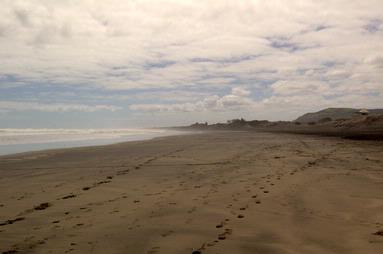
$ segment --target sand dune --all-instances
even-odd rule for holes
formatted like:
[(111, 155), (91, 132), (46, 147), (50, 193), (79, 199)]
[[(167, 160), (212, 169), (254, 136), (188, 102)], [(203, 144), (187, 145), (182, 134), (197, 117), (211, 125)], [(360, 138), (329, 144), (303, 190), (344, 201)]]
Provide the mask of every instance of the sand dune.
[(331, 253), (383, 253), (383, 143), (371, 141), (357, 141), (301, 135), (248, 132), (218, 132), (170, 137), (140, 142), (132, 142), (107, 146), (47, 151), (0, 157), (0, 251), (4, 253), (168, 253)]

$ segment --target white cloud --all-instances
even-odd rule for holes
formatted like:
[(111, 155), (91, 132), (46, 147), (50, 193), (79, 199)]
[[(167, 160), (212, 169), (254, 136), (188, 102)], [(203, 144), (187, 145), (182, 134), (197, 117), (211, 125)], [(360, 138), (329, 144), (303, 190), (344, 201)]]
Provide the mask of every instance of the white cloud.
[(383, 55), (373, 55), (375, 56), (371, 56), (367, 58), (365, 62), (369, 64), (378, 69), (383, 69)]
[(130, 106), (130, 110), (134, 110), (152, 112), (158, 111), (161, 112), (182, 112), (205, 111), (228, 111), (239, 110), (248, 107), (252, 107), (255, 102), (248, 97), (247, 96), (251, 93), (244, 88), (238, 87), (232, 89), (232, 93), (221, 97), (216, 95), (210, 96), (192, 103), (189, 102), (185, 103), (161, 104), (134, 104)]
[[(319, 60), (331, 58), (361, 60), (360, 57), (371, 53), (382, 51), (381, 40), (376, 34), (367, 35), (361, 31), (371, 19), (381, 17), (382, 2), (370, 0), (363, 4), (359, 1), (291, 1), (287, 3), (283, 1), (193, 1), (189, 2), (165, 1), (120, 1), (116, 0), (96, 1), (55, 1), (33, 0), (27, 1), (1, 0), (0, 27), (3, 27), (1, 45), (1, 58), (6, 60), (3, 72), (14, 74), (31, 81), (46, 80), (53, 82), (88, 83), (114, 88), (157, 87), (170, 87), (186, 85), (201, 79), (205, 73), (216, 73), (219, 77), (221, 67), (236, 66), (235, 60), (251, 55), (267, 55), (263, 67), (278, 69), (288, 65), (294, 68), (305, 66), (307, 61), (314, 65), (316, 60), (307, 53), (302, 53), (301, 57), (292, 57), (289, 52), (282, 53), (291, 44), (299, 48), (308, 45), (317, 45), (322, 47), (315, 50)], [(162, 62), (168, 60), (175, 61), (174, 65), (163, 68), (155, 68), (146, 71), (144, 67), (148, 63)], [(194, 58), (216, 59), (216, 63), (189, 63)], [(115, 66), (125, 66), (126, 75), (121, 75), (121, 70), (113, 70)], [(258, 64), (249, 61), (246, 68), (259, 69)], [(279, 41), (280, 49), (271, 47), (270, 43), (274, 40)], [(107, 72), (119, 72), (120, 76), (109, 76)], [(353, 53), (356, 46), (359, 50)], [(367, 36), (371, 42), (366, 42)]]
[(0, 101), (0, 111), (6, 112), (11, 111), (32, 111), (55, 112), (61, 112), (76, 111), (85, 112), (108, 111), (116, 111), (122, 108), (110, 105), (91, 105), (75, 104), (57, 103), (47, 104), (35, 102), (30, 102), (4, 101)]
[(287, 96), (296, 95), (304, 96), (308, 94), (313, 94), (324, 95), (328, 94), (331, 90), (330, 86), (326, 83), (318, 81), (302, 80), (291, 80), (289, 81), (278, 81), (271, 85), (273, 92), (277, 95)]
[[(0, 71), (0, 88), (39, 85), (85, 87), (90, 89), (123, 90), (147, 90), (151, 93), (140, 103), (130, 106), (131, 110), (155, 111), (193, 111), (242, 110), (246, 108), (261, 108), (267, 105), (278, 105), (287, 111), (300, 102), (302, 111), (313, 103), (306, 98), (315, 98), (319, 105), (335, 105), (353, 98), (365, 107), (377, 98), (383, 101), (382, 83), (383, 79), (383, 37), (382, 16), (383, 0), (326, 0), (322, 1), (308, 0), (229, 1), (211, 0), (181, 1), (169, 0), (151, 1), (147, 0), (135, 1), (105, 0), (101, 1), (83, 0), (54, 1), (42, 0), (0, 0), (0, 57), (2, 64)], [(178, 92), (191, 89), (199, 92), (189, 97)], [(233, 88), (230, 94), (222, 96), (223, 91)], [(142, 97), (149, 93), (144, 91)]]
[(248, 90), (242, 87), (236, 87), (232, 88), (232, 94), (238, 96), (249, 96), (251, 92)]

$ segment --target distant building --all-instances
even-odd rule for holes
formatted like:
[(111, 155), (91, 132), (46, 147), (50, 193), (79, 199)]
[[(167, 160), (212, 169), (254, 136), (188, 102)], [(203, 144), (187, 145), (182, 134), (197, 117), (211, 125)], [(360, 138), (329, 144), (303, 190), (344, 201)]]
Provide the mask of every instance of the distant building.
[(360, 109), (357, 113), (361, 115), (368, 115), (369, 113), (370, 112), (366, 109)]
[(203, 128), (208, 126), (208, 122), (202, 123), (196, 122), (196, 123), (191, 125), (191, 127)]
[(227, 124), (244, 123), (247, 121), (242, 118), (239, 119), (235, 119), (229, 120), (228, 119)]

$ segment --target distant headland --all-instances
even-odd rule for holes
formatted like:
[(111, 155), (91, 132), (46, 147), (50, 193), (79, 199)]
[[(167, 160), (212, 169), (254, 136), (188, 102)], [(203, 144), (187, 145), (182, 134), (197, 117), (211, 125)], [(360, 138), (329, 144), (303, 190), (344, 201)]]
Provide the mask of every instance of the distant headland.
[(314, 134), (330, 136), (340, 136), (345, 138), (358, 139), (376, 139), (383, 140), (383, 109), (365, 109), (343, 108), (329, 108), (316, 112), (305, 114), (292, 121), (279, 121), (257, 120), (246, 120), (242, 118), (229, 120), (225, 123), (208, 124), (207, 122), (199, 123), (199, 122), (186, 126), (173, 127), (173, 128), (185, 130), (239, 130), (277, 132), (304, 134)]

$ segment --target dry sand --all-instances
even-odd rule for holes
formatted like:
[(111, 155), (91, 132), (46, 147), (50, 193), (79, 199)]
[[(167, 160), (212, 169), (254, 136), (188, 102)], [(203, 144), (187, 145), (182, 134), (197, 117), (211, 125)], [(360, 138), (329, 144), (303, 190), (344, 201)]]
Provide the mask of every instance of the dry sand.
[(273, 253), (383, 253), (383, 142), (355, 141), (302, 135), (237, 132), (216, 132), (205, 134), (178, 136), (106, 146), (38, 152), (0, 158), (0, 253), (125, 253), (139, 254), (172, 253), (258, 253), (262, 254)]

